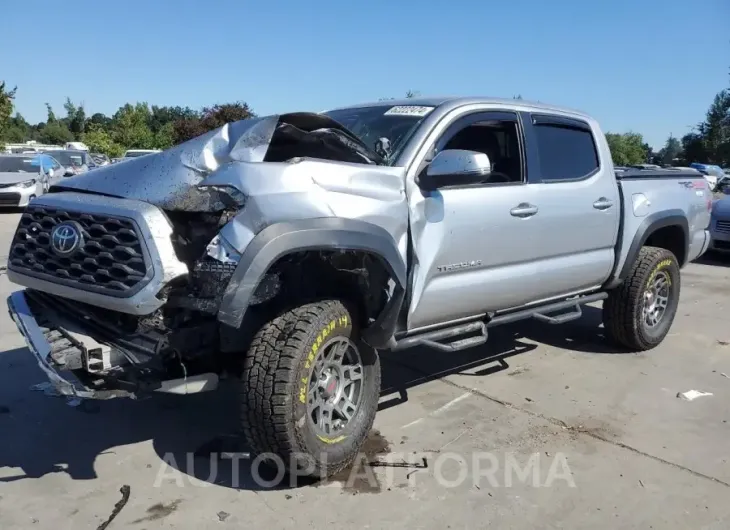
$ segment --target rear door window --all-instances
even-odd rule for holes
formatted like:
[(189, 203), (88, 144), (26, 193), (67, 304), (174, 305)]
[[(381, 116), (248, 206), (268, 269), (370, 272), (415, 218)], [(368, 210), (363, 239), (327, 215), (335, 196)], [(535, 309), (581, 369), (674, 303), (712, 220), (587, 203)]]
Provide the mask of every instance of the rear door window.
[(539, 153), (541, 180), (546, 181), (578, 180), (586, 178), (595, 173), (600, 168), (596, 145), (591, 131), (588, 125), (572, 124), (570, 120), (535, 119), (533, 124)]

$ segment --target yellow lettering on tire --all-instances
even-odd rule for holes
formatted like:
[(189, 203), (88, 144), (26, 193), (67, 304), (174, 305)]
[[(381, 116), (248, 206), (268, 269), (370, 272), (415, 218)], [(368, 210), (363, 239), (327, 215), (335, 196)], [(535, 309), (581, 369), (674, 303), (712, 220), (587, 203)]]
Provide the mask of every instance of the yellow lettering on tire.
[(333, 444), (338, 443), (346, 439), (346, 436), (342, 435), (339, 436), (334, 438), (328, 438), (318, 435), (317, 434), (317, 438), (321, 441), (326, 444)]

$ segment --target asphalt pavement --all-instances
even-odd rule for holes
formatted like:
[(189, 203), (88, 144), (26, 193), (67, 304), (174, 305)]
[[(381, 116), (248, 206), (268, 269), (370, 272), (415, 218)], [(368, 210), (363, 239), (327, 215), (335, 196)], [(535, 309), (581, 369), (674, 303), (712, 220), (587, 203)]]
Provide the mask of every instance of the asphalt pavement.
[[(486, 346), (451, 355), (423, 349), (383, 355), (383, 389), (380, 413), (357, 467), (325, 484), (285, 478), (251, 460), (237, 437), (236, 388), (232, 380), (214, 393), (183, 397), (163, 396), (138, 401), (122, 400), (77, 405), (43, 393), (43, 378), (6, 312), (0, 312), (0, 529), (150, 529), (297, 528), (445, 529), (449, 528), (580, 529), (589, 528), (724, 529), (730, 527), (730, 424), (730, 329), (727, 316), (730, 303), (730, 258), (692, 263), (683, 270), (680, 309), (670, 335), (656, 350), (641, 354), (620, 353), (603, 341), (599, 308), (587, 307), (581, 320), (558, 327), (530, 321), (494, 329)], [(0, 259), (4, 261), (19, 214), (0, 215)], [(17, 289), (1, 274), (0, 296)], [(692, 389), (708, 394), (689, 401), (677, 396)]]

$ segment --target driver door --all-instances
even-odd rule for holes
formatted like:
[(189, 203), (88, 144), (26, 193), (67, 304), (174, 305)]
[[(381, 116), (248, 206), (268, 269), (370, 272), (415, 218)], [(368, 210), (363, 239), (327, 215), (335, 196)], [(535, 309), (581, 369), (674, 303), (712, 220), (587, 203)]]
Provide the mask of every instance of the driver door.
[[(458, 116), (436, 133), (438, 137), (422, 150), (421, 159), (415, 161), (408, 179), (410, 222), (413, 250), (412, 287), (407, 318), (408, 331), (419, 329), (525, 303), (534, 295), (530, 285), (538, 272), (534, 270), (538, 233), (534, 219), (520, 210), (519, 205), (533, 203), (532, 191), (526, 180), (523, 127), (517, 112), (477, 111)], [(466, 149), (485, 153), (489, 156), (494, 172), (502, 176), (498, 181), (478, 184), (443, 186), (434, 191), (423, 191), (414, 181), (415, 175), (424, 170), (435, 154), (446, 149)]]

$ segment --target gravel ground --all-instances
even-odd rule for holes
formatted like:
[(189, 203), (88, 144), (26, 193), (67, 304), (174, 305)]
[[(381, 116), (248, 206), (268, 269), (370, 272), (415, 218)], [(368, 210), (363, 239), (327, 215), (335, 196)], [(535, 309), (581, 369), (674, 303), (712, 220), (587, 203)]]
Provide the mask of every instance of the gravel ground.
[[(561, 528), (724, 529), (730, 527), (730, 466), (727, 440), (730, 436), (730, 334), (726, 314), (730, 300), (730, 260), (703, 260), (684, 269), (680, 310), (670, 336), (656, 350), (640, 355), (618, 353), (603, 342), (599, 309), (588, 306), (581, 321), (555, 327), (530, 321), (493, 330), (487, 346), (451, 355), (425, 350), (383, 355), (384, 388), (379, 416), (366, 448), (368, 465), (327, 484), (281, 483), (269, 488), (260, 480), (273, 478), (241, 454), (247, 450), (237, 442), (235, 388), (225, 384), (218, 392), (182, 398), (167, 396), (139, 401), (114, 401), (74, 407), (30, 388), (44, 381), (5, 311), (0, 319), (0, 529), (110, 529), (305, 528), (333, 525), (342, 528)], [(0, 218), (0, 249), (7, 249), (18, 215), (12, 213)], [(692, 401), (680, 400), (676, 394), (691, 390), (713, 393)], [(0, 291), (5, 296), (15, 288), (0, 274)]]

